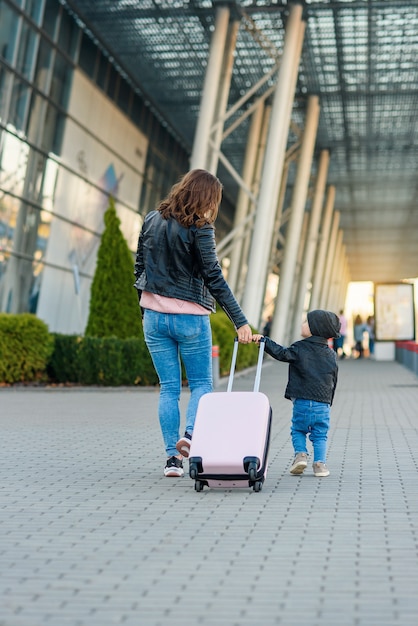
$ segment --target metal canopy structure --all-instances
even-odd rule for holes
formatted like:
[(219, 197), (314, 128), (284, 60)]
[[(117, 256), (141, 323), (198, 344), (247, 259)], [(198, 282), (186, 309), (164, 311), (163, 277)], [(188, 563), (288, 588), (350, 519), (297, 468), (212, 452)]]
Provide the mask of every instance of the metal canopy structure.
[[(311, 93), (319, 96), (321, 109), (316, 151), (328, 149), (331, 155), (328, 182), (336, 187), (335, 209), (339, 211), (351, 279), (390, 282), (418, 276), (418, 0), (319, 0), (305, 3), (306, 29), (292, 119), (302, 129), (307, 98)], [(153, 109), (191, 152), (217, 5), (228, 5), (232, 18), (240, 21), (237, 39), (229, 103), (237, 102), (280, 61), (289, 6), (285, 0), (100, 0), (67, 0), (67, 4), (141, 92)], [(222, 143), (222, 150), (237, 171), (241, 171), (248, 130), (248, 120), (233, 128), (236, 119), (243, 114), (242, 110), (232, 115), (225, 126), (233, 129)], [(260, 97), (275, 82), (273, 77), (254, 91), (253, 98)], [(226, 191), (233, 198), (237, 193), (236, 182), (225, 176)], [(252, 103), (249, 98), (242, 107), (249, 109)]]

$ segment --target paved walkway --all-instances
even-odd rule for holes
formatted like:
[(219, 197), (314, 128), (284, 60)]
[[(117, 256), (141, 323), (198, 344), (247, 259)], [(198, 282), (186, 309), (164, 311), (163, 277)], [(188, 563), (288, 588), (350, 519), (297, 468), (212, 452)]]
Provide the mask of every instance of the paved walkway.
[[(282, 398), (288, 367), (266, 357), (261, 388), (270, 398), (274, 417), (269, 473), (261, 494), (248, 490), (195, 492), (190, 478), (170, 479), (162, 477), (164, 458), (156, 415), (158, 392), (147, 389), (64, 390), (1, 389), (0, 394), (1, 453), (0, 464), (0, 626), (109, 626), (117, 623), (129, 626), (178, 626), (183, 625), (262, 626), (418, 626), (418, 377), (397, 363), (347, 360), (340, 362), (340, 380), (332, 415), (328, 463), (332, 474), (327, 478), (314, 478), (310, 469), (300, 478), (288, 474), (292, 453), (289, 435), (291, 404)], [(253, 371), (237, 377), (235, 389), (251, 389)]]

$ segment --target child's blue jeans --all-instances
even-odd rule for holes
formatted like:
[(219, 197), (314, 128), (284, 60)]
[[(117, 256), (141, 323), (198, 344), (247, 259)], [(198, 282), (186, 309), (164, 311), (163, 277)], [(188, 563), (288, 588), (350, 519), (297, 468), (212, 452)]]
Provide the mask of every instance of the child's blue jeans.
[(143, 322), (144, 336), (160, 381), (159, 414), (160, 425), (165, 445), (167, 456), (177, 455), (176, 444), (179, 438), (180, 416), (179, 403), (182, 383), (181, 372), (180, 355), (184, 363), (191, 395), (188, 404), (186, 416), (186, 431), (192, 434), (199, 400), (203, 394), (212, 392), (212, 355), (211, 351), (212, 339), (209, 315), (171, 314), (163, 313), (145, 309)]
[(321, 461), (325, 463), (326, 459), (327, 437), (329, 428), (330, 416), (330, 405), (326, 403), (302, 399), (295, 399), (293, 402), (293, 411), (291, 431), (291, 436), (295, 454), (302, 452), (308, 454), (306, 443), (307, 434), (312, 443), (314, 452), (314, 462)]

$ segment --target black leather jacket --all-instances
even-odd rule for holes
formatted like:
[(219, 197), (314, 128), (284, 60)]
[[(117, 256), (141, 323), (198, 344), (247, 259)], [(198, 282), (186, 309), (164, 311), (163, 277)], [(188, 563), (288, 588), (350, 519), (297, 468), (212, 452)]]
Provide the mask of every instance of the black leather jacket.
[(163, 220), (159, 211), (152, 211), (146, 216), (139, 239), (134, 273), (136, 278), (135, 286), (140, 294), (143, 290), (164, 296), (180, 299), (197, 303), (209, 310), (215, 311), (215, 300), (220, 304), (237, 329), (248, 323), (240, 307), (223, 276), (217, 257), (213, 225), (206, 225), (200, 228), (193, 226), (189, 228), (183, 227), (174, 219)]
[(276, 343), (269, 338), (265, 337), (265, 351), (277, 360), (289, 363), (289, 371), (288, 382), (284, 396), (289, 399), (299, 398), (332, 404), (336, 387), (338, 374), (338, 367), (335, 352), (328, 347), (327, 339), (316, 336), (312, 336), (293, 343), (290, 347), (286, 348)]

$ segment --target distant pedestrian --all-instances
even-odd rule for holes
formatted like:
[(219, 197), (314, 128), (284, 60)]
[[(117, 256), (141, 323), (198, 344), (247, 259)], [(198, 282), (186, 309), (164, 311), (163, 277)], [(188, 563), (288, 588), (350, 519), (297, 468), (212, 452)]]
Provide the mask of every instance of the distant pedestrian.
[[(336, 354), (328, 345), (328, 339), (339, 337), (340, 321), (335, 313), (323, 310), (315, 310), (307, 313), (307, 320), (303, 322), (301, 329), (302, 340), (296, 342), (287, 348), (278, 344), (268, 337), (265, 338), (265, 351), (275, 359), (289, 363), (289, 373), (285, 396), (293, 402), (293, 411), (291, 431), (292, 440), (295, 456), (289, 472), (294, 475), (302, 474), (307, 466), (308, 456), (306, 437), (308, 436), (313, 445), (313, 472), (315, 477), (326, 477), (330, 473), (326, 465), (326, 451), (330, 417), (330, 408), (332, 404), (337, 383), (338, 369)], [(262, 335), (253, 333), (253, 341), (259, 343)]]
[(375, 334), (375, 321), (374, 316), (369, 316), (366, 321), (366, 327), (368, 335), (369, 353), (369, 355), (372, 359), (374, 356)]
[(363, 358), (364, 352), (364, 343), (363, 345), (364, 337), (364, 333), (366, 330), (366, 325), (364, 324), (360, 315), (356, 315), (354, 322), (353, 332), (355, 344), (354, 349), (358, 355), (357, 358)]
[(334, 345), (334, 349), (337, 354), (340, 358), (345, 358), (346, 355), (344, 351), (344, 343), (346, 335), (347, 329), (347, 320), (344, 314), (343, 310), (340, 310), (338, 317), (340, 322), (340, 336), (334, 340), (333, 345)]
[(270, 337), (271, 332), (272, 320), (272, 315), (268, 316), (266, 323), (263, 329), (263, 335), (267, 337)]

